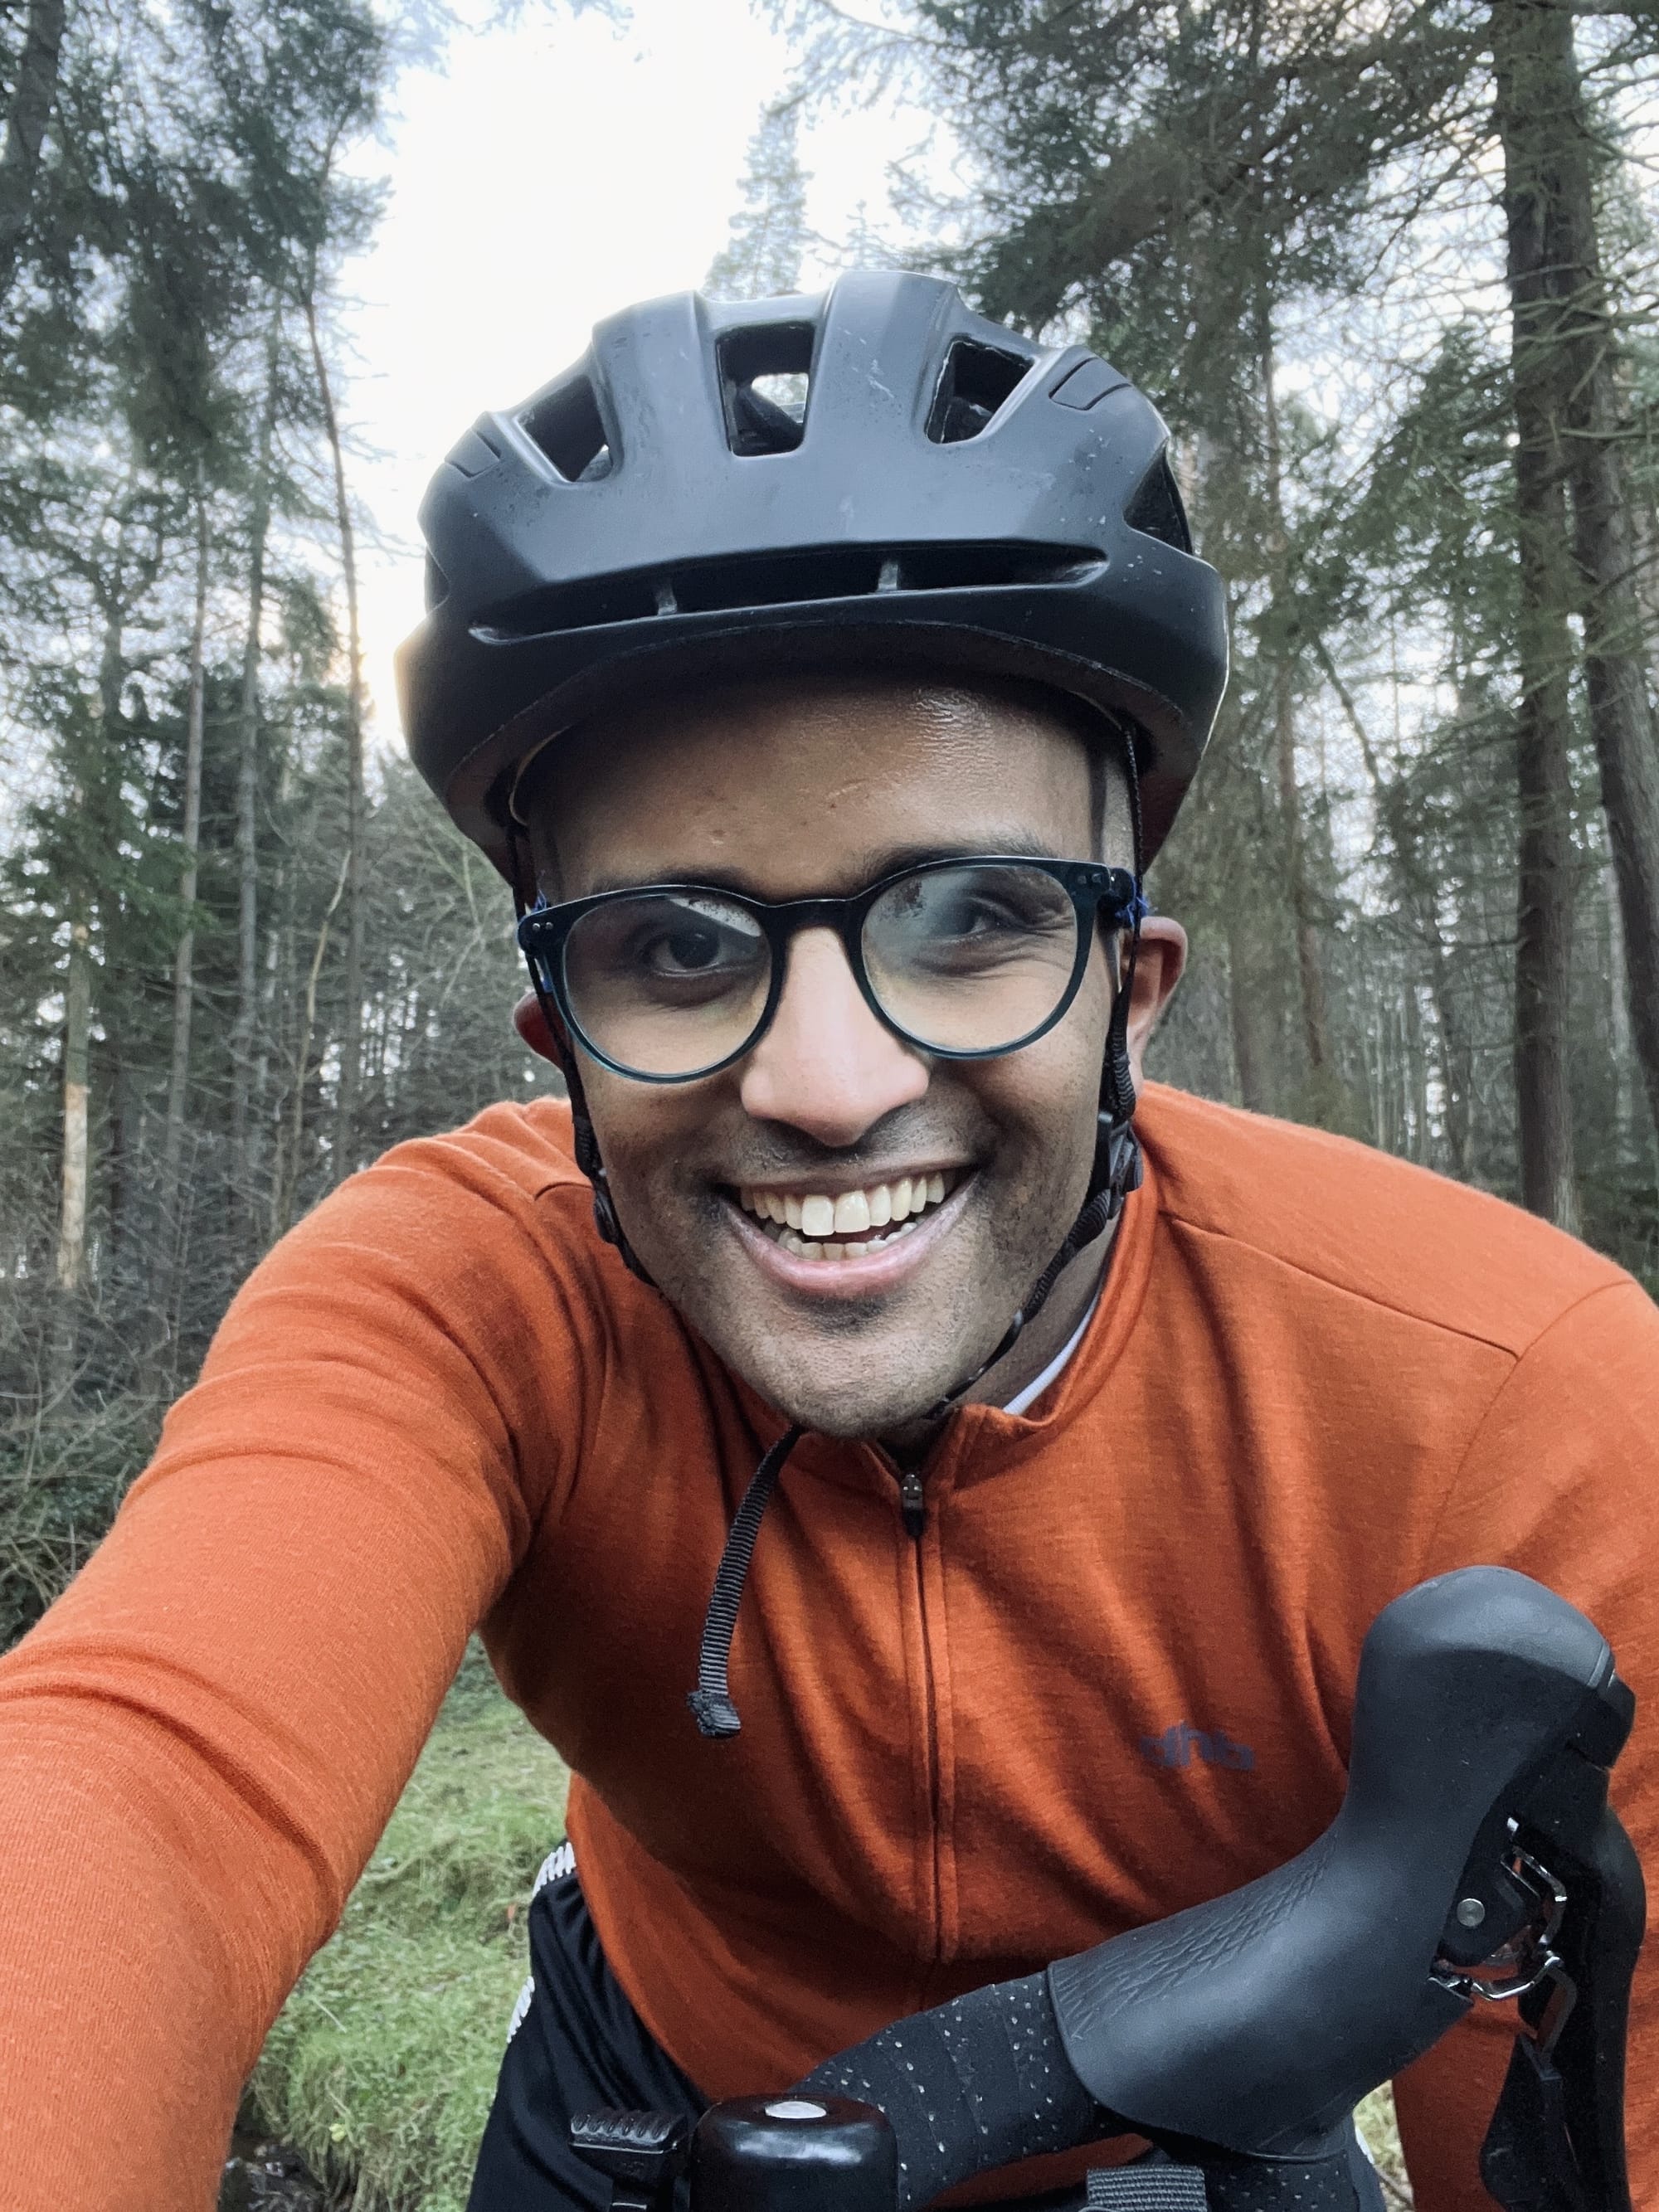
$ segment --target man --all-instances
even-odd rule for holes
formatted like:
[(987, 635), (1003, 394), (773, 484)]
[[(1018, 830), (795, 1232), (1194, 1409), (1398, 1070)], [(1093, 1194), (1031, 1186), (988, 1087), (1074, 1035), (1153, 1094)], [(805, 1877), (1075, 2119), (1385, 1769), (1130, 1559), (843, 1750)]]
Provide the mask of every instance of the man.
[[(1197, 764), (1223, 675), (1218, 587), (1190, 552), (1153, 412), (1105, 365), (981, 324), (930, 279), (848, 276), (824, 298), (715, 311), (682, 299), (616, 318), (580, 369), (458, 447), (427, 505), (432, 608), (404, 664), (410, 744), (430, 781), (515, 887), (533, 985), (520, 1025), (568, 1073), (572, 1103), (496, 1107), (456, 1135), (404, 1146), (335, 1194), (255, 1272), (98, 1557), (0, 1672), (0, 1769), (15, 1916), (0, 2029), (7, 2203), (27, 2208), (206, 2205), (239, 2087), (270, 2020), (371, 1851), (475, 1625), (506, 1687), (572, 1764), (571, 1839), (532, 1909), (532, 1966), (473, 2193), (477, 2212), (598, 2199), (564, 2141), (572, 2110), (779, 2089), (883, 2024), (1237, 1886), (1305, 1846), (1340, 1802), (1358, 1645), (1378, 1610), (1425, 1576), (1481, 1560), (1534, 1574), (1597, 1620), (1641, 1699), (1659, 1691), (1659, 1612), (1644, 1571), (1659, 1506), (1659, 1314), (1620, 1270), (1522, 1214), (1355, 1146), (1142, 1086), (1140, 1056), (1185, 956), (1176, 924), (1143, 917), (1138, 881)], [(1461, 2027), (1399, 2085), (1408, 2155), (1426, 2212), (1470, 2212), (1510, 2022)], [(1659, 2191), (1659, 2027), (1644, 1982), (1633, 2025), (1630, 2139), (1637, 2202)], [(1659, 1785), (1640, 1723), (1616, 1795), (1641, 1850), (1651, 1849)], [(1078, 2159), (992, 2181), (1005, 2196), (1077, 2175)]]

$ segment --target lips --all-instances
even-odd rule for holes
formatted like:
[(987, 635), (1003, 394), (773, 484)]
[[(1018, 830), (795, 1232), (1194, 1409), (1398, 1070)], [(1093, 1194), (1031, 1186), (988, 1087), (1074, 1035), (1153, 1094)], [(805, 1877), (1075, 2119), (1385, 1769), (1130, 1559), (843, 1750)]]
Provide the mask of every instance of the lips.
[[(886, 1295), (916, 1273), (960, 1219), (975, 1179), (971, 1168), (929, 1170), (921, 1182), (923, 1211), (884, 1225), (871, 1221), (874, 1234), (831, 1231), (820, 1237), (808, 1238), (787, 1224), (787, 1200), (793, 1197), (801, 1203), (804, 1218), (818, 1221), (822, 1214), (805, 1215), (805, 1201), (809, 1196), (829, 1200), (829, 1194), (803, 1187), (793, 1191), (727, 1186), (727, 1218), (756, 1267), (778, 1286), (797, 1295), (843, 1299)], [(781, 1202), (786, 1214), (782, 1224), (741, 1202), (758, 1196)], [(939, 1174), (945, 1194), (941, 1200), (931, 1196), (933, 1174)], [(832, 1206), (855, 1194), (843, 1192), (830, 1202)], [(877, 1184), (862, 1188), (866, 1205)], [(899, 1177), (885, 1186), (890, 1192), (906, 1179)], [(909, 1179), (914, 1198), (919, 1178)]]

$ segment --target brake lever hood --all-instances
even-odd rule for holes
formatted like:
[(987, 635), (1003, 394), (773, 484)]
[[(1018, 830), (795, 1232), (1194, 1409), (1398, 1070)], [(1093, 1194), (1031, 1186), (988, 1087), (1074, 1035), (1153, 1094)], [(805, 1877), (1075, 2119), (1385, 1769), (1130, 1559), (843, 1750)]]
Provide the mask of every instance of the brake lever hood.
[(1365, 1639), (1358, 1680), (1348, 1788), (1333, 1825), (1297, 1857), (1244, 1887), (1054, 1965), (1048, 1978), (1067, 2057), (1097, 2101), (1138, 2130), (1256, 2156), (1297, 2157), (1325, 2140), (1362, 2097), (1429, 2048), (1474, 2002), (1436, 1963), (1473, 1941), (1455, 1911), (1462, 1899), (1481, 1899), (1482, 1934), (1504, 1941), (1510, 1904), (1504, 1870), (1532, 1802), (1558, 1805), (1556, 1850), (1571, 1826), (1586, 1853), (1605, 1808), (1607, 1772), (1629, 1732), (1633, 1704), (1604, 1638), (1579, 1612), (1542, 1586), (1506, 1569), (1470, 1568), (1423, 1583), (1383, 1609)]

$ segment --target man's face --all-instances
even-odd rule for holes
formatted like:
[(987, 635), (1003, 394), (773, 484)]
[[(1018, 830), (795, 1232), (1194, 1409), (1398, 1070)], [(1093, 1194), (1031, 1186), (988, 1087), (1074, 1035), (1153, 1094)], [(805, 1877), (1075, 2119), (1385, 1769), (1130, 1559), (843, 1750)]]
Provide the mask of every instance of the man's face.
[[(1024, 1049), (983, 1062), (935, 1060), (895, 1037), (865, 1004), (837, 936), (815, 928), (794, 937), (776, 1015), (762, 1039), (732, 1066), (680, 1085), (635, 1083), (581, 1057), (580, 1073), (621, 1224), (650, 1276), (725, 1362), (777, 1408), (824, 1434), (881, 1436), (913, 1419), (984, 1361), (1073, 1222), (1087, 1187), (1112, 983), (1108, 947), (1097, 939), (1078, 1000), (1054, 1029)], [(601, 887), (715, 878), (769, 901), (849, 893), (909, 861), (949, 854), (1033, 851), (1070, 859), (1094, 857), (1098, 833), (1084, 744), (1061, 721), (1019, 696), (902, 684), (821, 682), (738, 687), (596, 725), (565, 741), (532, 829), (549, 896), (575, 899)], [(866, 1243), (862, 1257), (802, 1251), (828, 1200), (850, 1224), (837, 1241)], [(805, 1234), (769, 1217), (803, 1207)]]

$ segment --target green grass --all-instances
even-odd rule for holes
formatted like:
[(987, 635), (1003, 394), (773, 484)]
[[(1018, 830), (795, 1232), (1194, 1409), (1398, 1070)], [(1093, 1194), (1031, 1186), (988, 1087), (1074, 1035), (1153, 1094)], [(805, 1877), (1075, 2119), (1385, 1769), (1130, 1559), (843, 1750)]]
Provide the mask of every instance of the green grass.
[(525, 1912), (537, 1868), (562, 1835), (568, 1776), (561, 1761), (500, 1693), (481, 1651), (470, 1650), (416, 1770), (331, 1942), (318, 1954), (271, 2031), (252, 2087), (264, 2125), (296, 2148), (351, 2212), (463, 2212), (478, 2140), (489, 2110), (513, 2003), (526, 1974)]

